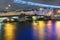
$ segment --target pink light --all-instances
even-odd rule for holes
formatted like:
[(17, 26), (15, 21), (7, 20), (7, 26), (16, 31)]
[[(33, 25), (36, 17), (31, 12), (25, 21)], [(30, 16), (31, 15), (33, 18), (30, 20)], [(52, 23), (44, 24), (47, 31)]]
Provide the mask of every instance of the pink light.
[(50, 39), (51, 36), (52, 30), (52, 20), (48, 20), (47, 23), (47, 25), (46, 25), (48, 29), (48, 33), (47, 35)]
[(50, 20), (47, 22), (47, 26), (52, 26), (52, 20)]

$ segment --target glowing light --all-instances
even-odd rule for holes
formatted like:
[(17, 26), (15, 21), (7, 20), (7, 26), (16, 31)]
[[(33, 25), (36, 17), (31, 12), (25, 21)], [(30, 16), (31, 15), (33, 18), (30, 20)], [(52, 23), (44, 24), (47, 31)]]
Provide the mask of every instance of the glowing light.
[(9, 7), (11, 7), (10, 3), (8, 6)]
[(18, 19), (18, 17), (17, 16), (15, 16), (11, 18), (15, 18)]
[(38, 34), (38, 23), (34, 22), (32, 24), (33, 28), (33, 32), (34, 38), (36, 40), (38, 35), (37, 32)]
[(32, 24), (34, 28), (35, 30), (38, 26), (38, 25), (34, 20)]
[(37, 20), (37, 17), (35, 16), (32, 17), (33, 20)]
[(9, 7), (5, 7), (5, 9), (9, 9)]
[(11, 19), (11, 21), (14, 21), (14, 19)]
[(57, 10), (57, 13), (60, 13), (60, 10)]
[(14, 0), (14, 3), (24, 4), (33, 6), (44, 7), (56, 8), (60, 8), (60, 6), (50, 5), (38, 3), (26, 1), (18, 0)]
[(9, 21), (11, 20), (7, 18), (7, 21)]
[(60, 21), (56, 21), (56, 28), (57, 40), (60, 40)]
[(50, 21), (47, 21), (47, 26), (50, 26), (51, 28), (52, 24), (52, 20), (48, 20)]
[(52, 20), (48, 20), (46, 25), (48, 30), (46, 31), (48, 32), (47, 36), (50, 38), (51, 38), (52, 30)]
[(4, 38), (2, 39), (7, 40), (14, 40), (15, 38), (14, 32), (16, 28), (15, 27), (12, 23), (6, 23), (4, 27)]
[(43, 10), (43, 8), (40, 8), (40, 10)]
[(45, 22), (43, 21), (38, 21), (38, 26), (39, 36), (39, 40), (44, 40), (45, 34), (44, 29), (45, 31)]

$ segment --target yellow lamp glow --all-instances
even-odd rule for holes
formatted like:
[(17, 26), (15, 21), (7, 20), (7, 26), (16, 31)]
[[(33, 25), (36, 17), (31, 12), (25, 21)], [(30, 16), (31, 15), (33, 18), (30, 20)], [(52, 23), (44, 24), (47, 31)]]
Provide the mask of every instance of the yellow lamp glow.
[(57, 13), (60, 13), (60, 10), (57, 10)]
[(12, 23), (6, 23), (4, 27), (4, 38), (2, 39), (7, 40), (14, 40), (15, 39), (15, 35), (14, 32), (16, 28)]
[(45, 21), (38, 21), (38, 28), (39, 36), (39, 40), (44, 40), (44, 39), (45, 34), (44, 36), (45, 32), (44, 33), (45, 26)]
[(14, 19), (11, 19), (11, 21), (14, 21)]
[(57, 40), (60, 40), (60, 21), (56, 21), (56, 28)]

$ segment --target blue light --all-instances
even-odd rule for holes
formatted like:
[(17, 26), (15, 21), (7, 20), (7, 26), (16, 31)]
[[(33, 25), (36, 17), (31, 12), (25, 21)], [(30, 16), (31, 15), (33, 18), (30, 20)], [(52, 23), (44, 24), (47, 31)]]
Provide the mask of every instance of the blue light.
[(20, 0), (14, 0), (14, 3), (24, 4), (32, 6), (44, 7), (56, 8), (60, 8), (60, 6), (50, 5), (42, 4), (33, 2), (29, 2)]
[(21, 0), (21, 4), (26, 4), (28, 3), (24, 1), (22, 2)]
[(33, 5), (35, 4), (31, 2), (27, 2), (28, 5)]

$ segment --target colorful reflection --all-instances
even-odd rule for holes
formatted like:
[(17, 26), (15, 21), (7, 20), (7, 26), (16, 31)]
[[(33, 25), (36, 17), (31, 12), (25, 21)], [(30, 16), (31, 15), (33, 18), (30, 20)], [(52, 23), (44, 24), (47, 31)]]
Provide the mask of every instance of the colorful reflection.
[(47, 36), (49, 40), (51, 40), (52, 30), (52, 20), (48, 20), (46, 25), (47, 27)]
[(60, 21), (56, 21), (56, 25), (55, 23), (56, 27), (56, 32), (57, 40), (60, 40)]
[(33, 21), (32, 25), (35, 30), (38, 28), (38, 23)]
[(34, 40), (38, 40), (38, 23), (34, 21), (33, 22), (32, 24), (33, 30), (34, 35), (33, 33), (34, 36)]
[[(46, 40), (54, 40), (52, 39), (56, 40), (60, 40), (60, 21), (55, 21), (54, 24), (52, 20), (44, 21), (43, 20), (37, 21), (36, 20), (32, 22), (33, 32), (34, 38), (33, 36), (34, 40), (45, 40), (45, 38), (48, 38)], [(4, 31), (4, 40), (15, 40), (15, 36), (16, 38), (15, 33), (14, 31), (16, 30), (16, 26), (12, 23), (6, 22), (8, 23), (3, 24), (5, 25), (3, 29)], [(57, 37), (57, 39), (55, 39), (54, 35), (58, 36)], [(45, 27), (47, 31), (46, 33), (45, 31)], [(22, 31), (23, 29), (22, 30), (18, 30), (18, 31)], [(20, 35), (20, 32), (17, 34)], [(22, 38), (23, 40), (24, 35)], [(56, 35), (55, 33), (56, 30)], [(0, 28), (1, 30), (1, 26)], [(25, 34), (25, 32), (23, 33)], [(28, 26), (29, 26), (29, 25), (28, 24)], [(55, 29), (55, 27), (56, 27), (56, 28)], [(19, 29), (20, 29), (20, 28), (19, 27)], [(24, 31), (25, 31), (25, 30), (24, 29)], [(27, 31), (27, 30), (26, 29), (26, 31)], [(21, 34), (22, 34), (22, 33), (21, 32)], [(46, 35), (46, 36), (45, 37), (45, 35)], [(27, 36), (25, 36), (25, 37), (26, 37)], [(19, 36), (19, 38), (20, 38), (20, 37)]]
[(39, 37), (39, 40), (44, 40), (45, 38), (44, 39), (45, 35), (45, 21), (38, 21), (38, 29), (39, 35), (38, 33)]
[(8, 23), (10, 22), (6, 23), (5, 24), (5, 25), (3, 29), (4, 29), (4, 40), (14, 40), (15, 38), (15, 33), (14, 32), (16, 28), (13, 24), (14, 23)]

